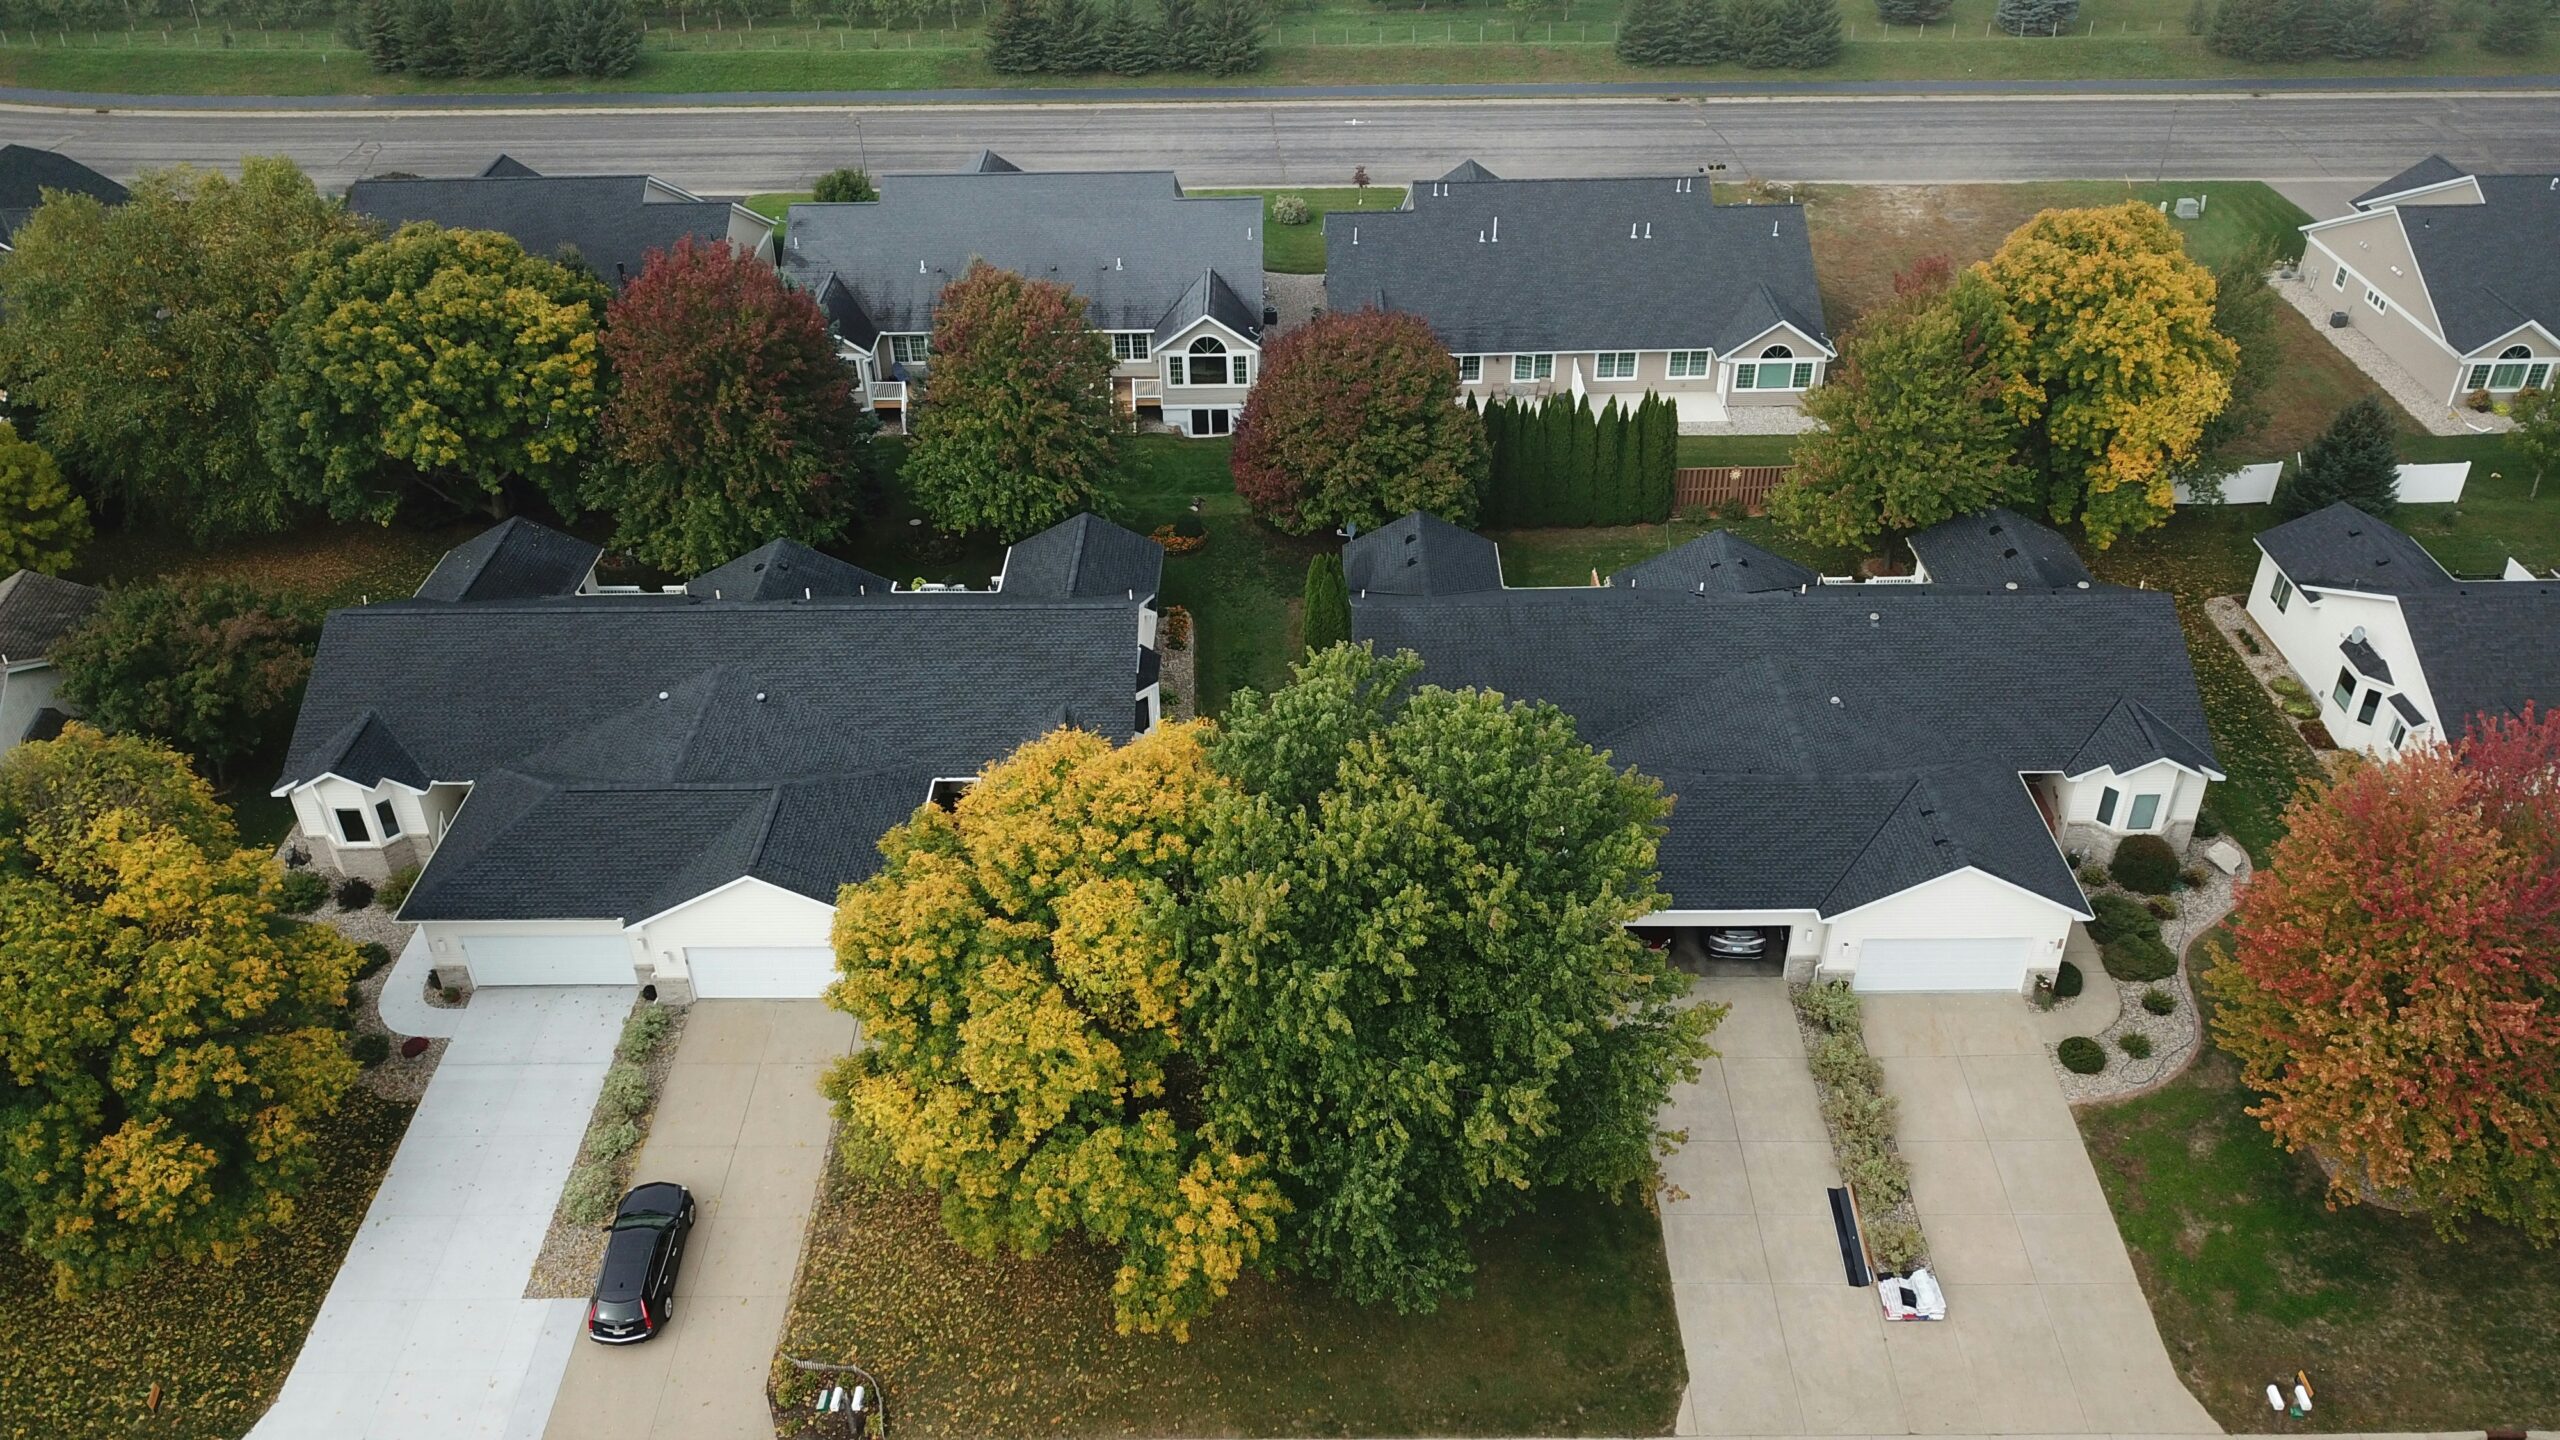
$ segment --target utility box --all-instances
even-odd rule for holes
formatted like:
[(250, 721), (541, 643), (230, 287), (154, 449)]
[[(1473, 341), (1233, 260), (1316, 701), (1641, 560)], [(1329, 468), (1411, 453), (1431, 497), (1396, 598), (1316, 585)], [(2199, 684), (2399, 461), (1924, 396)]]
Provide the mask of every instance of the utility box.
[(2204, 203), (2201, 197), (2178, 197), (2175, 202), (2174, 214), (2180, 220), (2199, 220), (2204, 212)]

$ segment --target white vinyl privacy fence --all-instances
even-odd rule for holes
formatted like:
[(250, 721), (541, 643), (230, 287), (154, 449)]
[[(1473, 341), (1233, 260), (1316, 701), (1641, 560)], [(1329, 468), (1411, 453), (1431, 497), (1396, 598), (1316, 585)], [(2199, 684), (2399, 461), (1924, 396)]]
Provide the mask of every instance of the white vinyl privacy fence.
[[(2398, 497), (2403, 504), (2454, 503), (2462, 497), (2472, 462), (2405, 464), (2398, 466)], [(2266, 462), (2243, 467), (2223, 481), (2219, 503), (2233, 505), (2265, 504), (2271, 502), (2283, 470), (2283, 462)], [(2181, 505), (2198, 503), (2188, 484), (2180, 481), (2175, 487), (2175, 500)]]

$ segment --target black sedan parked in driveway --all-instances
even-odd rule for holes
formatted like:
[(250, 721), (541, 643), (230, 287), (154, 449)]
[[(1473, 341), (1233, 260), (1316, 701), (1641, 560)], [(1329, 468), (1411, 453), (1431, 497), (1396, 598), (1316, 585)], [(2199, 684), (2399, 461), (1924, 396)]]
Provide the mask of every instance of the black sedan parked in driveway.
[(651, 1338), (672, 1316), (672, 1295), (695, 1214), (695, 1201), (683, 1186), (670, 1182), (651, 1182), (632, 1189), (622, 1200), (610, 1229), (606, 1252), (587, 1316), (590, 1339), (609, 1344), (637, 1343)]

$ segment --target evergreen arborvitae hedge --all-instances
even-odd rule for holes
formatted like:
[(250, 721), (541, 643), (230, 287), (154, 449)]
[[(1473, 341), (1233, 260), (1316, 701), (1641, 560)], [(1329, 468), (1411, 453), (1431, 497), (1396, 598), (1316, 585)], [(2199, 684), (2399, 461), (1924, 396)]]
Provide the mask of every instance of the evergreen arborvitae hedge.
[(1481, 411), (1493, 452), (1489, 479), (1479, 511), (1486, 528), (1609, 526), (1658, 522), (1670, 516), (1676, 460), (1677, 414), (1670, 401), (1651, 395), (1633, 406), (1606, 403), (1600, 410), (1567, 394), (1536, 401), (1493, 400)]
[(377, 73), (403, 72), (432, 77), (517, 75), (611, 77), (629, 73), (639, 61), (642, 29), (627, 0), (360, 0), (343, 22), (347, 35)]

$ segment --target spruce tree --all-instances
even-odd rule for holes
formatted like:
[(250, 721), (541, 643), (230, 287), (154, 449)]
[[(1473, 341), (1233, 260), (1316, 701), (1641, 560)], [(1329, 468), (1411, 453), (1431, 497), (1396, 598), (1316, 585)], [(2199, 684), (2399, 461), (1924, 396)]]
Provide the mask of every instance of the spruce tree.
[(2397, 507), (2397, 458), (2393, 428), (2387, 412), (2375, 398), (2367, 396), (2348, 405), (2306, 453), (2298, 470), (2285, 483), (2278, 503), (2289, 514), (2302, 515), (2343, 500), (2377, 517), (2388, 517)]
[(1807, 69), (1824, 68), (1838, 62), (1843, 42), (1842, 24), (1836, 0), (1785, 0), (1781, 14), (1784, 63), (1789, 68)]
[(990, 68), (1005, 74), (1033, 74), (1045, 67), (1048, 52), (1046, 16), (1031, 0), (1002, 0), (986, 28), (985, 57)]
[(1264, 0), (1211, 0), (1205, 19), (1205, 36), (1199, 68), (1214, 76), (1228, 76), (1250, 72), (1263, 66), (1265, 27)]
[(1791, 51), (1786, 32), (1788, 0), (1729, 0), (1722, 8), (1722, 43), (1729, 57), (1751, 69), (1781, 68), (1788, 64)]
[(1592, 523), (1602, 525), (1622, 525), (1630, 522), (1632, 509), (1626, 484), (1629, 474), (1624, 455), (1626, 428), (1622, 405), (1612, 401), (1601, 408), (1597, 416), (1595, 439), (1595, 517)]
[(1206, 49), (1206, 23), (1198, 0), (1161, 0), (1157, 32), (1160, 49), (1159, 70), (1190, 70), (1203, 68)]
[(638, 63), (641, 38), (640, 25), (627, 0), (561, 0), (560, 48), (563, 64), (569, 73), (590, 77), (613, 77), (629, 73)]
[(505, 0), (453, 0), (454, 37), (463, 73), (476, 77), (506, 75), (515, 69), (516, 32), (514, 19)]
[(2392, 36), (2382, 11), (2381, 0), (2329, 0), (2320, 17), (2322, 49), (2330, 57), (2343, 60), (2364, 60), (2381, 58), (2391, 53)]
[(1044, 69), (1054, 73), (1081, 74), (1101, 69), (1102, 45), (1100, 21), (1091, 0), (1046, 0), (1046, 25)]
[(2478, 33), (2478, 43), (2482, 50), (2501, 56), (2520, 57), (2533, 55), (2542, 49), (2549, 16), (2549, 0), (2493, 0)]
[(2079, 5), (2078, 0), (1999, 0), (1994, 13), (1994, 22), (2010, 34), (2024, 36), (2055, 36), (2068, 29), (2076, 22)]
[(1656, 66), (1677, 63), (1680, 51), (1678, 32), (1681, 12), (1680, 0), (1632, 0), (1620, 24), (1615, 47), (1617, 56), (1623, 63), (1642, 66)]
[(509, 64), (515, 73), (533, 77), (553, 77), (569, 73), (563, 46), (564, 19), (559, 0), (516, 0), (511, 10), (514, 33)]
[(2443, 27), (2443, 18), (2436, 0), (2394, 0), (2385, 7), (2384, 17), (2387, 30), (2390, 57), (2402, 59), (2419, 58), (2432, 50)]
[(403, 48), (403, 6), (400, 0), (359, 0), (356, 23), (361, 48), (371, 69), (378, 73), (394, 73), (407, 69)]
[(1951, 8), (1952, 0), (1875, 0), (1879, 19), (1888, 24), (1914, 26), (1933, 23), (1945, 19)]
[(1102, 68), (1116, 75), (1140, 75), (1156, 70), (1160, 61), (1160, 43), (1152, 19), (1137, 8), (1136, 0), (1112, 0), (1100, 19)]
[(450, 0), (402, 0), (399, 25), (399, 44), (404, 69), (417, 74), (434, 77), (448, 77), (460, 74), (461, 58), (453, 33), (453, 15)]
[(1310, 560), (1302, 592), (1302, 651), (1307, 654), (1316, 654), (1350, 638), (1350, 603), (1343, 564), (1338, 554), (1320, 553)]

